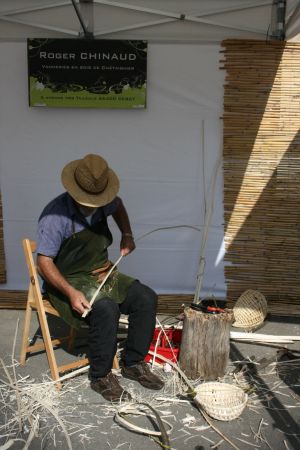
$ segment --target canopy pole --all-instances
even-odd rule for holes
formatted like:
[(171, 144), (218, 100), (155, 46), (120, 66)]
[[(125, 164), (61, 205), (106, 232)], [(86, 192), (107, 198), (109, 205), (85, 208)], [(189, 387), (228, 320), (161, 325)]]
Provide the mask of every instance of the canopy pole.
[(90, 38), (94, 38), (94, 1), (92, 0), (79, 0), (80, 5), (80, 9), (84, 18), (87, 31), (87, 36), (85, 33), (85, 37)]
[(286, 0), (274, 0), (273, 6), (275, 7), (275, 13), (274, 11), (275, 21), (274, 28), (275, 28), (272, 33), (272, 38), (275, 40), (281, 40), (281, 41), (285, 40), (286, 35), (285, 30), (286, 32), (286, 25), (285, 21), (286, 9)]
[[(79, 21), (82, 28), (83, 29), (83, 34), (85, 38), (93, 38), (93, 32), (89, 30), (85, 23), (85, 21), (78, 6), (76, 2), (76, 0), (71, 0), (75, 11)], [(89, 3), (88, 4), (90, 5), (84, 5), (89, 7), (92, 6), (93, 6), (93, 0), (80, 0), (80, 4), (86, 3), (85, 4)], [(79, 33), (80, 36), (82, 33)]]

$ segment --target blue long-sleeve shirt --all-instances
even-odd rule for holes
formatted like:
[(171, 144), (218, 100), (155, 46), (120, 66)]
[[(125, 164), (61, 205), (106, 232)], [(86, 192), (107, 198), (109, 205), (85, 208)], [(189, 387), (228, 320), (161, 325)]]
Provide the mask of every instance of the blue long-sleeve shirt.
[[(71, 236), (74, 232), (76, 233), (88, 227), (89, 225), (85, 217), (80, 212), (71, 196), (66, 192), (65, 192), (54, 199), (45, 207), (38, 221), (37, 238), (37, 253), (53, 258), (57, 255), (64, 240)], [(91, 225), (113, 214), (116, 210), (119, 204), (120, 199), (117, 196), (112, 202), (102, 207), (97, 208), (91, 219)]]

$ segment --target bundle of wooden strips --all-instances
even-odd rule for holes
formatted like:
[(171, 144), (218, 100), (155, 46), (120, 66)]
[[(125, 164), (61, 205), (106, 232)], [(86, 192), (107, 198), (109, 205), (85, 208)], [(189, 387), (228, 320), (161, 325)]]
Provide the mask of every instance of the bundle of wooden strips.
[(300, 180), (300, 136), (299, 132), (300, 108), (300, 44), (274, 41), (270, 42), (250, 40), (227, 40), (222, 43), (224, 56), (223, 67), (226, 71), (226, 78), (224, 94), (224, 198), (226, 263), (225, 276), (228, 290), (227, 297), (232, 303), (247, 289), (255, 289), (264, 294), (268, 302), (268, 312), (300, 315), (300, 211), (299, 204)]

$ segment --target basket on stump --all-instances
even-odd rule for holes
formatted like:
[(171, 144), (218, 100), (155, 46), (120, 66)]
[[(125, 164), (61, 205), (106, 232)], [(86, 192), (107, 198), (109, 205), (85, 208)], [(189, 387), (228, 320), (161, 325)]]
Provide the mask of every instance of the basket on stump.
[(266, 299), (264, 295), (258, 291), (249, 289), (242, 293), (236, 302), (233, 308), (233, 312), (235, 321), (232, 325), (235, 327), (247, 329), (252, 329), (256, 328), (262, 324), (267, 314), (267, 303)]
[(195, 388), (196, 394), (194, 400), (200, 410), (202, 409), (212, 418), (223, 421), (229, 421), (239, 417), (247, 404), (248, 396), (242, 389), (237, 386), (225, 383), (213, 382), (205, 382)]

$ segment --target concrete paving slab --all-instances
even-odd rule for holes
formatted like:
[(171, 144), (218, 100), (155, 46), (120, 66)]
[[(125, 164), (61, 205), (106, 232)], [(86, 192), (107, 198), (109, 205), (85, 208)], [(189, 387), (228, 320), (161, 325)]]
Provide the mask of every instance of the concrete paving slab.
[[(259, 360), (275, 361), (278, 347), (271, 345), (259, 345), (231, 341), (231, 357), (227, 375), (223, 381), (236, 382), (248, 389), (249, 399), (247, 407), (239, 418), (229, 422), (210, 420), (221, 432), (230, 439), (237, 449), (255, 449), (296, 450), (300, 449), (300, 342), (287, 345), (292, 354), (282, 356), (281, 364), (277, 366), (270, 364), (263, 366), (247, 364), (232, 374), (237, 367), (236, 361)], [(115, 415), (119, 406), (112, 406), (90, 389), (86, 373), (65, 383), (61, 392), (54, 389), (52, 402), (53, 410), (64, 422), (68, 432), (71, 445), (74, 450), (84, 449), (123, 450), (149, 450), (161, 448), (159, 442), (147, 436), (127, 430), (116, 422)], [(120, 378), (120, 383), (130, 391), (138, 401), (147, 402), (158, 410), (162, 418), (171, 424), (170, 447), (177, 450), (226, 449), (234, 448), (209, 426), (194, 403), (183, 396), (174, 397), (174, 373), (160, 372), (168, 384), (163, 391), (155, 392), (145, 389), (136, 383)], [(24, 420), (22, 432), (17, 429), (11, 430), (10, 425), (16, 417), (16, 399), (11, 391), (5, 398), (4, 383), (9, 382), (2, 367), (0, 373), (0, 387), (2, 406), (0, 417), (0, 445), (15, 449), (23, 448), (30, 435), (30, 424)], [(0, 320), (1, 328), (0, 355), (13, 377), (13, 370), (11, 360), (14, 337), (19, 319), (16, 347), (16, 358), (18, 358), (24, 315), (23, 311), (2, 310)], [(29, 445), (28, 449), (68, 449), (67, 439), (53, 414), (38, 409), (40, 429)], [(49, 373), (46, 355), (42, 352), (27, 359), (26, 367), (16, 366), (17, 378), (28, 377), (23, 383), (29, 381), (37, 392), (45, 374)], [(299, 319), (270, 317), (258, 332), (267, 334), (284, 335), (300, 335)], [(151, 429), (156, 425), (144, 417), (134, 417), (129, 414), (128, 419), (137, 425)], [(68, 354), (64, 348), (55, 350), (59, 362), (64, 363), (74, 360), (74, 355)], [(59, 334), (66, 332), (63, 322), (50, 319), (52, 333)], [(84, 352), (85, 329), (80, 334), (75, 351), (77, 358)], [(31, 335), (38, 334), (38, 323), (35, 318), (31, 324)], [(47, 389), (40, 394), (46, 401)]]

